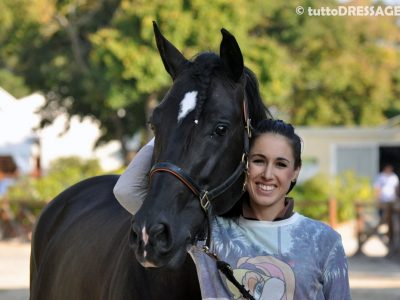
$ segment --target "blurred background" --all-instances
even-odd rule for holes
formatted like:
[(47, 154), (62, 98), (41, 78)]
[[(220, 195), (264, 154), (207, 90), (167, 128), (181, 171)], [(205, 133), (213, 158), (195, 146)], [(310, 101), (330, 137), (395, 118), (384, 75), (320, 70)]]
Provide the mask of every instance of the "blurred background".
[[(374, 187), (375, 178), (386, 164), (392, 164), (395, 175), (400, 176), (400, 1), (316, 1), (214, 0), (0, 0), (0, 240), (0, 259), (10, 261), (18, 252), (25, 280), (15, 287), (4, 276), (0, 288), (0, 299), (12, 299), (14, 289), (23, 300), (27, 298), (29, 243), (32, 227), (43, 206), (62, 190), (82, 179), (105, 173), (121, 173), (138, 150), (151, 136), (147, 121), (154, 107), (160, 102), (171, 83), (158, 54), (153, 35), (152, 20), (156, 21), (164, 35), (189, 59), (201, 51), (219, 51), (222, 26), (234, 34), (243, 52), (245, 63), (257, 76), (264, 102), (275, 118), (280, 118), (293, 124), (304, 141), (302, 170), (298, 184), (291, 194), (296, 200), (296, 209), (304, 214), (328, 223), (341, 232), (349, 258), (354, 299), (379, 299), (400, 299), (400, 218), (399, 199), (390, 203), (386, 220), (379, 219), (377, 207), (377, 191)], [(309, 16), (307, 8), (368, 6), (397, 13), (375, 16)], [(13, 275), (5, 263), (0, 266), (0, 272)], [(295, 9), (300, 6), (306, 9), (304, 14)], [(383, 283), (374, 289), (373, 280)]]

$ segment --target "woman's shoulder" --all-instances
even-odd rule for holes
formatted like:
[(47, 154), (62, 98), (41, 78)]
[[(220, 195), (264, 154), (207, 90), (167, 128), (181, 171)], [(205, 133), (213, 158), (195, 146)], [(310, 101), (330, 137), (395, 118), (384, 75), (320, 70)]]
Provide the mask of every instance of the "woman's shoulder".
[(291, 230), (306, 232), (313, 235), (329, 237), (331, 239), (336, 239), (340, 238), (340, 234), (327, 224), (323, 222), (310, 218), (296, 212), (292, 216), (287, 219), (276, 221), (259, 221), (246, 219), (242, 217), (236, 218), (237, 219), (216, 216), (212, 222), (212, 226), (222, 229), (239, 227), (244, 228), (242, 227), (250, 228), (254, 227), (261, 228), (275, 228), (279, 227), (285, 230)]
[(313, 233), (319, 236), (327, 238), (336, 240), (341, 238), (340, 234), (329, 225), (321, 221), (313, 219), (303, 215), (299, 214), (299, 224), (298, 224), (304, 231), (308, 231)]

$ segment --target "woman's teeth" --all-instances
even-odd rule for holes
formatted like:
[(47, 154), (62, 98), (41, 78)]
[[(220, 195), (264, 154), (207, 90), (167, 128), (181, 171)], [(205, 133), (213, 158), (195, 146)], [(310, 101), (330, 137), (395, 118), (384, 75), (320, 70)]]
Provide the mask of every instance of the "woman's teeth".
[(276, 188), (275, 187), (274, 185), (273, 185), (257, 184), (257, 185), (261, 190), (266, 191), (271, 191)]

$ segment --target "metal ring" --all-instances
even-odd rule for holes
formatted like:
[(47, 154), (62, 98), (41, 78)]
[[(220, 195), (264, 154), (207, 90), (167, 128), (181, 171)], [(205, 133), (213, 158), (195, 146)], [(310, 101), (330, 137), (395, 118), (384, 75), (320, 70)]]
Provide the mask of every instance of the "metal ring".
[(200, 198), (200, 204), (204, 211), (207, 211), (210, 205), (210, 202), (208, 196), (208, 191), (204, 191), (201, 197)]

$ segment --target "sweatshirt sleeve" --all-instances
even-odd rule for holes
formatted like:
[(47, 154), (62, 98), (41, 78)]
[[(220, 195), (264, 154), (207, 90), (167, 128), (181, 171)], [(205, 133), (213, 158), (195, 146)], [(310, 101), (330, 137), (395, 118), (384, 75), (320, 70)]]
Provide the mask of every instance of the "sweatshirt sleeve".
[(348, 265), (347, 260), (342, 243), (339, 237), (330, 252), (326, 261), (323, 274), (324, 276), (323, 292), (326, 300), (351, 300), (348, 273)]
[(154, 146), (154, 138), (139, 151), (118, 180), (113, 190), (115, 196), (118, 201), (126, 210), (132, 214), (136, 214), (143, 202), (147, 194), (148, 184), (148, 174), (151, 168), (151, 163)]

